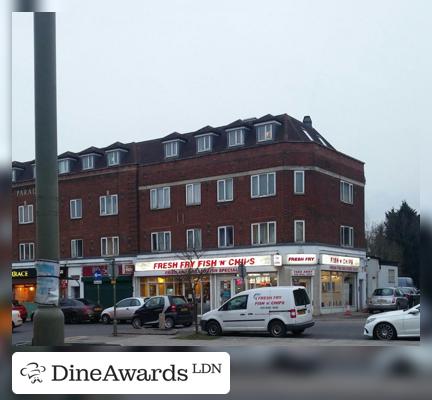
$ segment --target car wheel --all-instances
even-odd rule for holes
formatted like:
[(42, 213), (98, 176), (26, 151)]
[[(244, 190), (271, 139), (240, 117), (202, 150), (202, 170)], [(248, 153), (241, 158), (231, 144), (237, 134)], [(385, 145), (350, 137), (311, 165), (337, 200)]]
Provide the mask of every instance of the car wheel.
[(165, 329), (170, 329), (174, 328), (175, 324), (174, 319), (170, 317), (166, 317), (165, 320), (165, 325), (164, 323)]
[(282, 337), (284, 336), (286, 332), (286, 328), (284, 324), (280, 321), (278, 320), (274, 320), (276, 321), (272, 321), (269, 326), (269, 331), (272, 337)]
[(132, 324), (133, 328), (137, 329), (141, 329), (142, 327), (142, 323), (140, 318), (138, 317), (134, 317), (132, 320)]
[(111, 321), (111, 319), (109, 315), (107, 314), (103, 314), (101, 318), (102, 323), (107, 324), (109, 324)]
[(218, 336), (221, 334), (222, 330), (218, 322), (213, 320), (207, 323), (206, 329), (209, 336)]
[(376, 339), (383, 340), (391, 340), (396, 338), (397, 334), (395, 328), (390, 324), (386, 322), (382, 322), (377, 325), (374, 330), (374, 336)]

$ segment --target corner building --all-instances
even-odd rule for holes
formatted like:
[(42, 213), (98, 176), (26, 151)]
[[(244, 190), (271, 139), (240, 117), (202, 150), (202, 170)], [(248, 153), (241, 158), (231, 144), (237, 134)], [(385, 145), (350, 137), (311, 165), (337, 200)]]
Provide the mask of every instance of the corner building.
[[(116, 143), (104, 149), (91, 148), (79, 153), (65, 153), (59, 157), (60, 194), (62, 207), (60, 225), (62, 265), (67, 265), (77, 280), (69, 282), (68, 297), (96, 296), (92, 276), (97, 268), (107, 275), (104, 256), (114, 257), (120, 273), (130, 286), (122, 294), (145, 296), (172, 294), (192, 295), (181, 277), (191, 268), (206, 271), (196, 288), (200, 313), (215, 308), (242, 289), (243, 282), (238, 275), (239, 264), (246, 266), (245, 288), (293, 284), (305, 286), (312, 300), (314, 314), (341, 312), (348, 306), (353, 310), (363, 308), (366, 298), (364, 212), (364, 163), (339, 152), (314, 128), (309, 116), (300, 121), (285, 114), (241, 120), (219, 127), (207, 126), (197, 131), (183, 134), (175, 132), (160, 139), (128, 144)], [(19, 260), (32, 254), (23, 244), (34, 242), (34, 227), (19, 224), (14, 221), (15, 269), (31, 267), (32, 260)], [(13, 186), (17, 208), (32, 201), (32, 184), (28, 170), (31, 163), (14, 163), (15, 179)], [(72, 212), (81, 206), (81, 218), (72, 219)], [(24, 218), (24, 214), (17, 209), (16, 218)], [(81, 205), (75, 204), (74, 199), (82, 199)], [(94, 156), (93, 165), (88, 155)]]

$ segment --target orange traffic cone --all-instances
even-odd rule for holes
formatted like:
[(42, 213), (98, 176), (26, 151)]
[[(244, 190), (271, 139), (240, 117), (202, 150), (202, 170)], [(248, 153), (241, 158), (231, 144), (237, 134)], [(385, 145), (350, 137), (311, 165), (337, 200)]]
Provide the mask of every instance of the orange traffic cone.
[(352, 312), (351, 311), (350, 306), (347, 302), (344, 314), (344, 316), (352, 316)]

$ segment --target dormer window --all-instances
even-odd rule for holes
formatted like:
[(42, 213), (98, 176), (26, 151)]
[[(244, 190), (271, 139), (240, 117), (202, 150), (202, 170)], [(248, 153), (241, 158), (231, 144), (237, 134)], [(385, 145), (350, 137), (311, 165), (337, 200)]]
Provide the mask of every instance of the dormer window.
[(91, 154), (88, 155), (85, 155), (81, 157), (82, 167), (83, 170), (95, 169), (95, 155)]
[(231, 147), (244, 145), (244, 134), (245, 130), (242, 128), (239, 128), (230, 130), (227, 131), (228, 137), (228, 147)]
[(112, 151), (108, 151), (106, 152), (107, 158), (107, 165), (110, 166), (119, 165), (120, 163), (120, 151), (118, 150), (114, 150)]
[(70, 159), (66, 159), (62, 160), (59, 160), (58, 163), (58, 173), (61, 174), (69, 173), (70, 171)]
[(165, 158), (178, 157), (179, 155), (179, 141), (177, 140), (173, 140), (175, 141), (171, 141), (164, 143), (165, 157)]
[(266, 141), (273, 140), (273, 135), (274, 125), (272, 123), (260, 125), (256, 127), (257, 133), (257, 141), (260, 142)]
[(16, 182), (17, 172), (17, 170), (16, 169), (12, 169), (12, 182)]
[(197, 143), (197, 153), (211, 151), (212, 149), (212, 134), (208, 134), (199, 136), (196, 137)]
[(32, 174), (34, 180), (36, 177), (36, 165), (34, 164), (32, 164)]

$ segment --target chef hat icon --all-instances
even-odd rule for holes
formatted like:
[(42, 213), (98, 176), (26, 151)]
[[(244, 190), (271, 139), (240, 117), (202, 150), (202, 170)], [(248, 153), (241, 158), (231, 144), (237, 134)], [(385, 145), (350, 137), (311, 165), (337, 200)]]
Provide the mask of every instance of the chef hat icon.
[(36, 382), (42, 382), (42, 379), (40, 378), (40, 374), (46, 371), (46, 368), (43, 366), (39, 366), (39, 364), (35, 362), (30, 362), (32, 363), (28, 363), (26, 367), (22, 368), (20, 372), (22, 376), (27, 376), (33, 385)]

